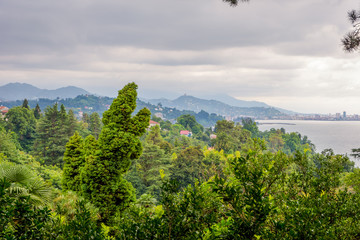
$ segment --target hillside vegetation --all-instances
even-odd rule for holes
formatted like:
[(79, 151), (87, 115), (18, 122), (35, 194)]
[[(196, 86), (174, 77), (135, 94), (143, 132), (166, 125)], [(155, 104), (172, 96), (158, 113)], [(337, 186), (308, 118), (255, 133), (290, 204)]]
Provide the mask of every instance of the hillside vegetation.
[[(152, 116), (158, 124), (149, 128), (151, 113), (147, 108), (139, 108), (135, 83), (130, 83), (124, 87), (101, 117), (98, 113), (85, 114), (81, 120), (76, 119), (72, 109), (67, 109), (60, 102), (47, 107), (42, 111), (25, 101), (19, 106), (11, 108), (0, 125), (0, 238), (5, 239), (359, 239), (360, 235), (360, 171), (347, 156), (336, 154), (330, 149), (320, 153), (315, 153), (315, 147), (307, 137), (297, 133), (288, 133), (283, 128), (262, 132), (252, 120), (245, 118), (239, 123), (217, 119), (214, 129), (204, 127), (193, 114), (178, 115), (174, 123)], [(185, 136), (179, 133), (185, 130), (193, 134)]]

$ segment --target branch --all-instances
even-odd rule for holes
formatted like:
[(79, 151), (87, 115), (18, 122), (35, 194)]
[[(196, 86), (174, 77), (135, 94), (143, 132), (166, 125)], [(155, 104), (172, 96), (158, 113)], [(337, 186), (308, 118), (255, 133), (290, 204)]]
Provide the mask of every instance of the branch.
[(238, 5), (239, 2), (247, 2), (250, 0), (223, 0), (223, 2), (226, 2), (230, 4), (230, 6), (234, 7)]

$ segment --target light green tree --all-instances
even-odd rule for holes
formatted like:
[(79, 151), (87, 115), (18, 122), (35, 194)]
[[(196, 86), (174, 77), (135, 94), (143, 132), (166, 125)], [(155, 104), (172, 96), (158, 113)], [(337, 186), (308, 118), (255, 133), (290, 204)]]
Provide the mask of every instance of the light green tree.
[(83, 182), (82, 189), (84, 196), (90, 200), (95, 206), (99, 207), (102, 221), (109, 222), (114, 215), (123, 211), (135, 198), (134, 189), (131, 184), (123, 178), (123, 174), (126, 173), (133, 159), (137, 159), (141, 154), (142, 148), (139, 137), (144, 134), (149, 124), (151, 112), (147, 109), (141, 109), (134, 117), (132, 114), (136, 107), (137, 86), (134, 82), (126, 85), (123, 89), (119, 91), (118, 96), (111, 105), (109, 110), (103, 113), (103, 128), (97, 142), (98, 150), (94, 151), (88, 150), (86, 157), (86, 163), (81, 176)]

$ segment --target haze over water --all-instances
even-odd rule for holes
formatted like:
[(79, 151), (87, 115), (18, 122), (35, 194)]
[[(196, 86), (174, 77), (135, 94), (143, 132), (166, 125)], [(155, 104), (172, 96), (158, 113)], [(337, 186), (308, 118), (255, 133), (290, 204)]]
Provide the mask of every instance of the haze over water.
[[(256, 121), (259, 122), (258, 126), (261, 131), (269, 130), (272, 128), (278, 129), (283, 128), (288, 132), (299, 132), (302, 136), (306, 135), (316, 147), (316, 151), (320, 152), (325, 149), (329, 148), (333, 149), (335, 153), (342, 154), (350, 154), (352, 148), (360, 148), (360, 121), (313, 121), (291, 120), (260, 120)], [(356, 161), (356, 165), (359, 165), (359, 161)]]

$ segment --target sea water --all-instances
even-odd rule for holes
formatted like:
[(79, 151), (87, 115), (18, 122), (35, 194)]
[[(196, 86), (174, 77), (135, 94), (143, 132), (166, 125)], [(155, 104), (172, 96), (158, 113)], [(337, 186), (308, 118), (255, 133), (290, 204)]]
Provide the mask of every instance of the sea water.
[[(323, 121), (301, 120), (257, 120), (258, 126), (261, 131), (269, 130), (272, 128), (278, 129), (283, 128), (288, 132), (299, 132), (302, 136), (306, 135), (316, 147), (316, 151), (320, 152), (325, 149), (332, 148), (336, 154), (351, 154), (351, 149), (356, 148), (360, 148), (360, 121)], [(359, 165), (360, 161), (356, 161), (356, 165)]]

